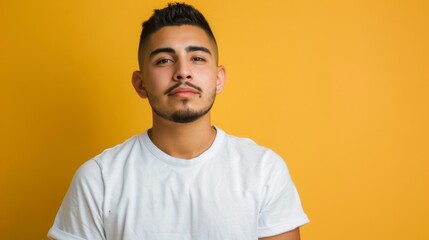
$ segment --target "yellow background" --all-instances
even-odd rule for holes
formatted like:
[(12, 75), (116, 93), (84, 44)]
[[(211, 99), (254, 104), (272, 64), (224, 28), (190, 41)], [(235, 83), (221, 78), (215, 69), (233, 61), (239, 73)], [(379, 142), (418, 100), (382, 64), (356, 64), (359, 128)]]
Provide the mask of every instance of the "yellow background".
[[(364, 0), (360, 1), (296, 1), (268, 0), (260, 1), (187, 1), (203, 11), (211, 24), (220, 46), (220, 61), (227, 67), (228, 79), (226, 89), (218, 98), (213, 111), (213, 122), (231, 134), (248, 137), (263, 145), (271, 147), (286, 159), (301, 196), (303, 205), (312, 222), (302, 228), (302, 239), (356, 240), (369, 239), (429, 239), (427, 227), (429, 212), (428, 174), (429, 146), (429, 46), (429, 1)], [(149, 105), (137, 96), (130, 83), (131, 72), (137, 68), (136, 54), (141, 22), (151, 14), (153, 8), (163, 7), (167, 1), (90, 1), (86, 0), (64, 1), (0, 1), (1, 46), (0, 53), (0, 91), (1, 161), (0, 234), (2, 239), (44, 239), (75, 171), (81, 164), (103, 150), (147, 129), (151, 124)]]

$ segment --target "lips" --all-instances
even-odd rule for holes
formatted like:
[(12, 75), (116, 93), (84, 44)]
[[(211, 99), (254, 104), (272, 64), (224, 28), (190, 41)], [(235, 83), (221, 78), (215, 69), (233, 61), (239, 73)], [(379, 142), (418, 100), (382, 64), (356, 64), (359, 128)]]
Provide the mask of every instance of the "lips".
[(170, 96), (182, 96), (184, 97), (191, 96), (195, 94), (200, 94), (203, 92), (201, 88), (189, 82), (180, 82), (167, 89), (164, 94)]
[(179, 87), (168, 93), (168, 96), (177, 96), (184, 97), (191, 96), (195, 94), (199, 94), (199, 91), (196, 90), (192, 88), (184, 87)]

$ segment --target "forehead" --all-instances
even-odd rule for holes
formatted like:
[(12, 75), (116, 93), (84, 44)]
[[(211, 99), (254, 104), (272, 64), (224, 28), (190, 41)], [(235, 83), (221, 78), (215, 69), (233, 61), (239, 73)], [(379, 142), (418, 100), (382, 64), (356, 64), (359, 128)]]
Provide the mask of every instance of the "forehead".
[(189, 46), (202, 46), (207, 48), (213, 52), (216, 51), (214, 42), (210, 39), (205, 31), (199, 27), (190, 25), (183, 25), (179, 26), (168, 26), (164, 27), (152, 34), (149, 38), (145, 48), (145, 55), (155, 49), (168, 47), (173, 49), (180, 50), (184, 49)]

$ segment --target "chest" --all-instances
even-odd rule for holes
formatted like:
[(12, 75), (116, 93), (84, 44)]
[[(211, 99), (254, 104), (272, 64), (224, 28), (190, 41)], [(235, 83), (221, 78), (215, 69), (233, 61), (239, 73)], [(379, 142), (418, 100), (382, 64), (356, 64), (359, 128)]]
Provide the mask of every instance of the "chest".
[(104, 221), (108, 230), (106, 234), (114, 237), (130, 239), (257, 239), (257, 225), (258, 220), (260, 183), (253, 177), (238, 166), (232, 165), (216, 166), (206, 165), (187, 168), (179, 168), (163, 165), (151, 165), (135, 168), (123, 175), (118, 181), (106, 183), (106, 192), (104, 208)]

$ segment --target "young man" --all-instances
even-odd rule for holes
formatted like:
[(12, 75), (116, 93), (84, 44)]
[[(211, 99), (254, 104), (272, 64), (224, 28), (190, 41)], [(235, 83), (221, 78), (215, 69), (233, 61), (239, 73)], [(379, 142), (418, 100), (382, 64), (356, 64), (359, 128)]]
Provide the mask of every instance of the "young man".
[(226, 77), (224, 67), (218, 65), (218, 50), (214, 36), (202, 14), (189, 5), (176, 3), (160, 10), (156, 10), (151, 18), (144, 23), (139, 46), (139, 61), (140, 71), (133, 72), (132, 83), (139, 96), (148, 99), (153, 113), (153, 127), (144, 133), (133, 137), (123, 143), (105, 151), (80, 167), (75, 175), (48, 236), (54, 239), (138, 239), (217, 240), (238, 239), (242, 240), (263, 238), (299, 240), (299, 226), (309, 222), (300, 204), (300, 199), (283, 160), (271, 150), (257, 145), (250, 140), (230, 136), (220, 129), (211, 125), (210, 110), (217, 94), (222, 91)]

